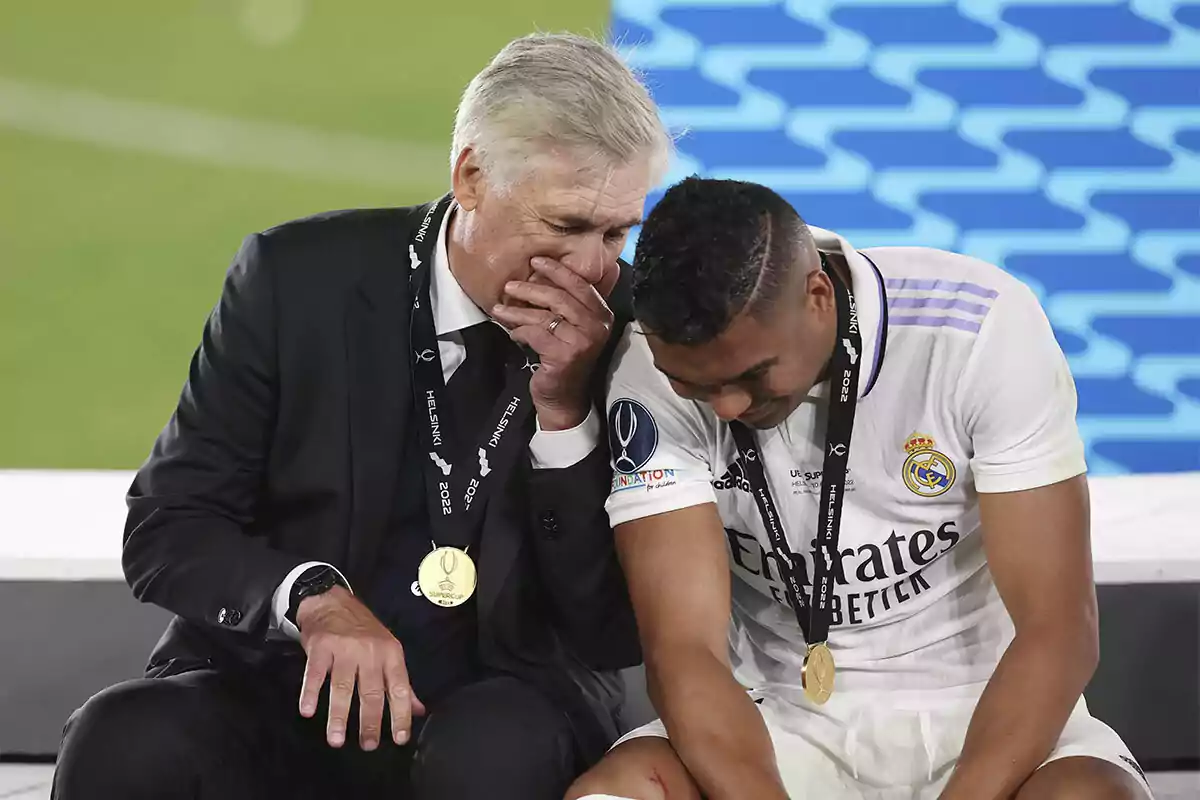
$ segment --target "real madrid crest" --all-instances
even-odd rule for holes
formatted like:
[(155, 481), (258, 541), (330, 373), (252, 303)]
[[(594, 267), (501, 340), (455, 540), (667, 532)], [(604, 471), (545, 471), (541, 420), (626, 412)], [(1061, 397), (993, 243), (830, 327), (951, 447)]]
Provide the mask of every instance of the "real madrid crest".
[(931, 436), (914, 432), (905, 443), (904, 448), (908, 455), (903, 465), (902, 476), (905, 484), (910, 491), (922, 497), (936, 497), (948, 491), (954, 484), (956, 477), (956, 469), (950, 458), (936, 449), (936, 443)]

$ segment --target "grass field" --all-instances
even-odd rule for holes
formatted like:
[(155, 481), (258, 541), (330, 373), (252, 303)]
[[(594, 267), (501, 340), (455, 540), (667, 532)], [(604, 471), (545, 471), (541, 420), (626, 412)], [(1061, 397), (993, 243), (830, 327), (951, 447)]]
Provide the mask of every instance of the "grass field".
[(603, 0), (429, 3), (345, 0), (335, 3), (298, 0), (112, 0), (102, 3), (15, 0), (0, 10), (0, 467), (129, 468), (139, 464), (173, 407), (206, 314), (215, 300), (228, 262), (244, 234), (295, 217), (330, 208), (414, 203), (442, 193), (452, 112), (465, 82), (510, 38), (535, 29), (603, 33), (609, 8)]

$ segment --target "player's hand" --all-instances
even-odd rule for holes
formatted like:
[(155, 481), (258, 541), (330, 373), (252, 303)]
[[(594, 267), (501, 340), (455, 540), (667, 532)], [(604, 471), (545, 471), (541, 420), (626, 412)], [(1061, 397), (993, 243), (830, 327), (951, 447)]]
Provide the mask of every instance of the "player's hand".
[(359, 698), (359, 742), (363, 750), (373, 750), (379, 744), (385, 700), (390, 712), (392, 739), (398, 745), (406, 744), (410, 736), (412, 715), (424, 715), (425, 709), (411, 689), (401, 644), (381, 622), (351, 593), (339, 586), (323, 594), (305, 598), (298, 607), (296, 619), (307, 660), (300, 700), (300, 715), (310, 719), (316, 712), (318, 697), (327, 676), (330, 682), (329, 709), (326, 737), (331, 747), (341, 747), (345, 741), (350, 707), (356, 684)]
[(616, 263), (605, 268), (597, 286), (590, 283), (569, 267), (553, 259), (538, 257), (531, 260), (533, 271), (546, 282), (512, 281), (505, 286), (507, 297), (529, 305), (500, 304), (493, 308), (494, 316), (509, 327), (511, 338), (532, 348), (540, 357), (541, 365), (530, 380), (531, 395), (542, 428), (546, 430), (570, 429), (583, 422), (590, 410), (589, 379), (598, 356), (607, 342), (615, 317), (601, 293), (602, 288), (611, 291), (618, 274)]

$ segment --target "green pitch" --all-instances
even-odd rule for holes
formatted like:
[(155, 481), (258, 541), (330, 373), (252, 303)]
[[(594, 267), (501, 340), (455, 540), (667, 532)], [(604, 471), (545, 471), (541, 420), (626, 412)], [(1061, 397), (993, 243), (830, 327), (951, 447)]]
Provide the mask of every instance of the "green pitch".
[[(609, 12), (605, 0), (544, 0), (429, 2), (370, 0), (111, 0), (100, 2), (18, 0), (5, 6), (0, 24), (0, 468), (136, 468), (173, 408), (206, 315), (216, 299), (227, 264), (245, 234), (291, 218), (331, 208), (415, 203), (442, 193), (453, 110), (466, 81), (509, 39), (533, 30), (603, 33)], [(369, 137), (363, 147), (322, 148), (349, 135)], [(284, 126), (289, 143), (273, 152), (274, 129), (259, 123)], [(194, 140), (227, 134), (235, 152)], [(380, 142), (408, 168), (372, 153)]]

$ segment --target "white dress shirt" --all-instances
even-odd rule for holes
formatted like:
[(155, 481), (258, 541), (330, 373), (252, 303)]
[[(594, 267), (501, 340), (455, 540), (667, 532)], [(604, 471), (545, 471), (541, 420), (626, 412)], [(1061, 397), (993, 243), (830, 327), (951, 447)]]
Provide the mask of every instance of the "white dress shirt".
[[(430, 297), (444, 378), (447, 383), (467, 356), (460, 331), (476, 324), (487, 321), (489, 317), (467, 296), (450, 269), (446, 239), (449, 222), (458, 207), (453, 203), (442, 219), (433, 255)], [(534, 469), (566, 468), (578, 463), (597, 446), (600, 434), (600, 424), (595, 408), (590, 408), (587, 418), (575, 428), (559, 431), (543, 431), (539, 422), (529, 444), (529, 454)], [(271, 627), (294, 639), (299, 639), (299, 630), (285, 617), (289, 607), (292, 586), (302, 573), (313, 566), (323, 566), (324, 562), (313, 561), (300, 564), (289, 573), (272, 596)]]

